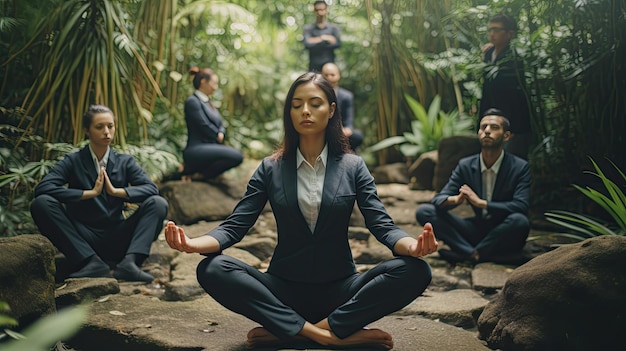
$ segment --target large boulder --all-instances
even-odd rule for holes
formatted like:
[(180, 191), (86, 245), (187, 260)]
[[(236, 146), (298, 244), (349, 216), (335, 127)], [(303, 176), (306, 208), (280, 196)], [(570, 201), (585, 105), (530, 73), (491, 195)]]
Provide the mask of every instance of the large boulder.
[(9, 315), (18, 320), (20, 327), (24, 327), (42, 316), (56, 311), (55, 298), (55, 281), (54, 276), (55, 272), (54, 257), (57, 250), (46, 237), (36, 234), (24, 234), (20, 236), (0, 238), (0, 288), (0, 301), (6, 301), (11, 309)]
[(192, 224), (204, 220), (208, 221), (223, 220), (231, 214), (238, 200), (234, 198), (235, 194), (225, 186), (198, 181), (191, 182), (171, 181), (163, 184), (160, 189), (161, 195), (168, 201), (169, 207), (168, 218), (174, 221), (178, 224)]
[(490, 347), (506, 350), (610, 350), (623, 343), (622, 333), (626, 328), (626, 237), (614, 236), (601, 236), (578, 243), (565, 245), (537, 257), (513, 271), (503, 288), (485, 308), (478, 320), (478, 328), (481, 338), (487, 341)]

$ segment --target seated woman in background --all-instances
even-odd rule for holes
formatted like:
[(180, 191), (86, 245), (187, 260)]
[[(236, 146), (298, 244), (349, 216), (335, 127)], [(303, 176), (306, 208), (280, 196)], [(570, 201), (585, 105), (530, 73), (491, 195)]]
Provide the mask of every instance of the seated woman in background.
[(210, 97), (218, 89), (218, 76), (209, 68), (200, 69), (193, 67), (189, 72), (193, 77), (193, 85), (196, 90), (185, 102), (184, 109), (185, 120), (187, 125), (188, 137), (186, 148), (183, 153), (184, 167), (182, 180), (190, 181), (190, 176), (198, 173), (205, 179), (213, 179), (228, 170), (241, 164), (243, 160), (243, 153), (229, 146), (223, 145), (225, 134), (225, 128), (220, 114), (212, 102)]

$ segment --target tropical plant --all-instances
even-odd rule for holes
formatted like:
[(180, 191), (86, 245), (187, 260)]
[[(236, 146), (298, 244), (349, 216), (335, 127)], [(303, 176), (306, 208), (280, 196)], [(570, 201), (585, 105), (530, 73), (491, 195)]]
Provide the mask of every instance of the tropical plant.
[(461, 117), (457, 110), (448, 113), (441, 111), (441, 98), (437, 95), (432, 101), (427, 112), (420, 103), (409, 95), (405, 95), (408, 104), (415, 118), (411, 124), (411, 132), (405, 132), (401, 135), (389, 137), (371, 146), (368, 151), (375, 152), (398, 144), (401, 152), (406, 158), (415, 158), (422, 153), (429, 151), (436, 150), (441, 139), (449, 136), (463, 134), (470, 134), (470, 129), (474, 123), (472, 119), (467, 117)]
[[(620, 187), (607, 176), (593, 159), (590, 159), (596, 172), (588, 171), (586, 172), (600, 179), (604, 187), (601, 191), (590, 187), (573, 186), (588, 198), (605, 210), (613, 219), (614, 223), (609, 223), (589, 215), (574, 213), (570, 211), (556, 210), (545, 213), (546, 219), (551, 222), (559, 225), (575, 233), (557, 233), (560, 235), (570, 237), (578, 240), (582, 240), (599, 235), (626, 235), (626, 195)], [(611, 160), (610, 162), (625, 182), (626, 176)]]
[[(50, 351), (54, 346), (54, 350), (67, 350), (60, 341), (71, 336), (76, 333), (87, 318), (87, 314), (88, 310), (86, 306), (77, 306), (75, 307), (67, 308), (53, 314), (47, 315), (42, 317), (31, 325), (21, 332), (17, 332), (10, 329), (4, 329), (0, 334), (0, 340), (7, 336), (13, 339), (2, 344), (2, 351)], [(17, 321), (9, 316), (2, 314), (10, 309), (6, 302), (0, 301), (0, 326), (8, 326), (13, 327), (17, 326)]]

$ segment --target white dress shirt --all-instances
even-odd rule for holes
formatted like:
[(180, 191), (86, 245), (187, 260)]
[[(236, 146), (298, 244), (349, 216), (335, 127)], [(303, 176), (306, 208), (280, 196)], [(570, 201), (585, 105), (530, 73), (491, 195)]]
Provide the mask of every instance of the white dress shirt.
[[(482, 197), (489, 202), (492, 200), (493, 192), (498, 172), (503, 160), (504, 154), (503, 150), (500, 155), (493, 165), (489, 168), (485, 165), (482, 154), (480, 156), (480, 165), (482, 177)], [(486, 207), (483, 211), (483, 215), (487, 215), (487, 210)]]
[(313, 166), (304, 158), (298, 147), (296, 156), (297, 176), (297, 194), (299, 207), (312, 233), (314, 232), (319, 213), (323, 190), (325, 175), (328, 153), (327, 146), (325, 146), (320, 154), (316, 159), (315, 166)]

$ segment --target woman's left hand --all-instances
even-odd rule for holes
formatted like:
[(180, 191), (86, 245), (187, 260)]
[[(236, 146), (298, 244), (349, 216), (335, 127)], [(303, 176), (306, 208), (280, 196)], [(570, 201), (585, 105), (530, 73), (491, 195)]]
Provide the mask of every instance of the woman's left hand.
[(433, 227), (431, 223), (426, 223), (422, 233), (417, 239), (414, 243), (410, 244), (408, 251), (409, 255), (415, 257), (421, 257), (432, 253), (437, 251), (438, 244), (434, 232)]

